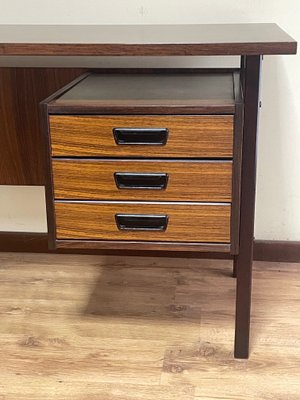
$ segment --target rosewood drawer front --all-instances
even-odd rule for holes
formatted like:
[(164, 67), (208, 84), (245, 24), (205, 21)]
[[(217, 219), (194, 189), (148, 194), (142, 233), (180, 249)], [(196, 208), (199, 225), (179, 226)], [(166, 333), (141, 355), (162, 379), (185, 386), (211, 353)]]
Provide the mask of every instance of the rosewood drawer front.
[(229, 204), (171, 203), (157, 203), (93, 202), (55, 202), (57, 239), (117, 240), (193, 242), (230, 243), (230, 218), (231, 208)]
[(52, 156), (117, 157), (147, 157), (222, 158), (231, 158), (233, 154), (233, 115), (163, 116), (72, 116), (50, 115), (50, 130), (52, 150)]
[(232, 161), (181, 161), (159, 160), (98, 160), (54, 159), (52, 163), (53, 169), (54, 195), (56, 199), (118, 200), (173, 201), (231, 202), (232, 170)]

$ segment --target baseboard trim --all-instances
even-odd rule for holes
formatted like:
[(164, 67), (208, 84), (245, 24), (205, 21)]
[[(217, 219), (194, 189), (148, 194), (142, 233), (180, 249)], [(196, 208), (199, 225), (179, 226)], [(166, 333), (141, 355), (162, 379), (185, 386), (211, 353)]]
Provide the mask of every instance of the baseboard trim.
[(254, 243), (254, 259), (257, 261), (283, 262), (291, 262), (295, 263), (300, 262), (300, 241), (274, 241), (256, 240)]
[[(300, 242), (296, 241), (273, 241), (255, 240), (254, 245), (254, 260), (259, 261), (284, 262), (300, 262)], [(0, 232), (0, 252), (21, 252), (44, 253), (53, 252), (48, 250), (47, 234), (43, 233), (11, 232)], [(149, 251), (145, 252), (129, 251), (123, 251), (117, 250), (113, 251), (72, 249), (60, 249), (54, 252), (56, 253), (81, 254), (92, 254), (131, 255), (162, 256), (185, 257), (190, 258), (196, 256), (200, 258), (208, 258), (231, 259), (230, 255), (223, 253), (201, 253), (179, 252)]]

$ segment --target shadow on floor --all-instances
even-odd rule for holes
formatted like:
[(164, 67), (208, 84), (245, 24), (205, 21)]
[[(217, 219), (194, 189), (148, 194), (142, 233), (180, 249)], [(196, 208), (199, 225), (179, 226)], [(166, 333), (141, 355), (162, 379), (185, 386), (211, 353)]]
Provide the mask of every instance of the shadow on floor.
[(112, 259), (110, 258), (101, 263), (101, 274), (92, 292), (83, 314), (106, 316), (129, 317), (138, 317), (156, 319), (176, 319), (180, 318), (200, 321), (202, 309), (211, 308), (213, 300), (216, 305), (215, 312), (220, 312), (224, 319), (224, 311), (229, 303), (228, 318), (232, 318), (232, 301), (234, 297), (235, 281), (232, 277), (232, 269), (230, 261), (198, 260), (188, 260), (156, 259), (146, 260), (142, 258), (116, 257)]

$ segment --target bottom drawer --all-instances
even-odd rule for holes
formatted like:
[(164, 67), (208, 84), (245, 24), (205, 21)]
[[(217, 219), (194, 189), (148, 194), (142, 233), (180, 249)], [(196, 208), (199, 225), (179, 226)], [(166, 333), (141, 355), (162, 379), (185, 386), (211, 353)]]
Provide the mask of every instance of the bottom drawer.
[(56, 201), (55, 205), (56, 223), (56, 233), (57, 239), (107, 240), (165, 241), (183, 242), (230, 243), (230, 218), (231, 208), (230, 204), (177, 203), (133, 202), (72, 202)]

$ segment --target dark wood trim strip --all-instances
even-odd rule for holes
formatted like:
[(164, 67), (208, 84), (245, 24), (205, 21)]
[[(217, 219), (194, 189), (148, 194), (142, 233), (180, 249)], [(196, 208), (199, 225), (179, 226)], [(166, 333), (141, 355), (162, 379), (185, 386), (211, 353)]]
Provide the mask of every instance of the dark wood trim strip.
[(61, 96), (73, 87), (90, 75), (90, 72), (86, 72), (76, 78), (66, 85), (65, 85), (61, 88), (60, 88), (45, 99), (41, 101), (41, 105), (50, 103), (52, 100), (56, 99)]
[(48, 235), (47, 234), (49, 248), (54, 249), (55, 247), (55, 243), (56, 223), (54, 207), (54, 191), (51, 157), (51, 139), (50, 135), (48, 105), (46, 102), (40, 102), (40, 115), (41, 131), (43, 135), (44, 141), (45, 166), (46, 170), (45, 176), (46, 182), (45, 188), (47, 217)]
[[(48, 249), (48, 235), (45, 233), (13, 232), (0, 232), (0, 252), (20, 252), (47, 253), (51, 252), (60, 253), (83, 254), (111, 254), (116, 255), (120, 254), (125, 255), (164, 256), (169, 257), (204, 258), (229, 259), (233, 258), (228, 253), (190, 252), (151, 251), (144, 251), (102, 250), (90, 249), (86, 250), (80, 249), (60, 249), (53, 251)], [(254, 260), (259, 261), (282, 262), (286, 262), (300, 263), (300, 241), (274, 241), (256, 240), (254, 243)]]
[(89, 73), (106, 74), (157, 74), (178, 74), (207, 73), (215, 74), (218, 73), (239, 73), (240, 69), (239, 67), (224, 67), (220, 66), (220, 67), (162, 67), (119, 67), (109, 68), (105, 67), (95, 68), (89, 68)]
[(104, 250), (120, 250), (121, 252), (125, 250), (150, 251), (160, 251), (187, 252), (194, 252), (200, 253), (205, 252), (230, 253), (230, 245), (221, 243), (212, 244), (208, 243), (193, 243), (159, 242), (151, 241), (145, 242), (133, 241), (105, 240), (100, 241), (78, 240), (56, 240), (56, 249), (71, 249), (75, 248), (91, 250), (95, 249)]
[(243, 127), (243, 97), (240, 79), (240, 72), (233, 72), (233, 88), (235, 100), (234, 132), (233, 157), (233, 168), (232, 191), (232, 201), (231, 224), (231, 254), (235, 255), (238, 254), (239, 246), (239, 235), (240, 213), (241, 184), (241, 169), (242, 153)]
[(171, 43), (157, 44), (133, 44), (103, 43), (92, 44), (90, 43), (6, 43), (0, 43), (0, 55), (10, 56), (186, 56), (233, 55), (286, 54), (296, 54), (297, 48), (297, 44), (294, 40), (289, 42), (283, 42), (239, 43), (209, 43), (201, 44), (195, 43), (175, 44)]
[(195, 114), (196, 115), (200, 114), (205, 115), (234, 114), (235, 110), (235, 106), (230, 104), (221, 104), (221, 102), (213, 104), (200, 104), (190, 105), (170, 104), (166, 105), (164, 104), (146, 105), (148, 106), (132, 102), (132, 104), (128, 101), (124, 101), (122, 106), (119, 101), (118, 104), (103, 102), (102, 105), (98, 102), (86, 102), (85, 106), (83, 107), (82, 103), (68, 101), (64, 103), (62, 102), (56, 103), (54, 102), (49, 104), (49, 114), (70, 115), (112, 115), (110, 114), (127, 115), (143, 114), (152, 115), (167, 115), (172, 114), (191, 115)]

